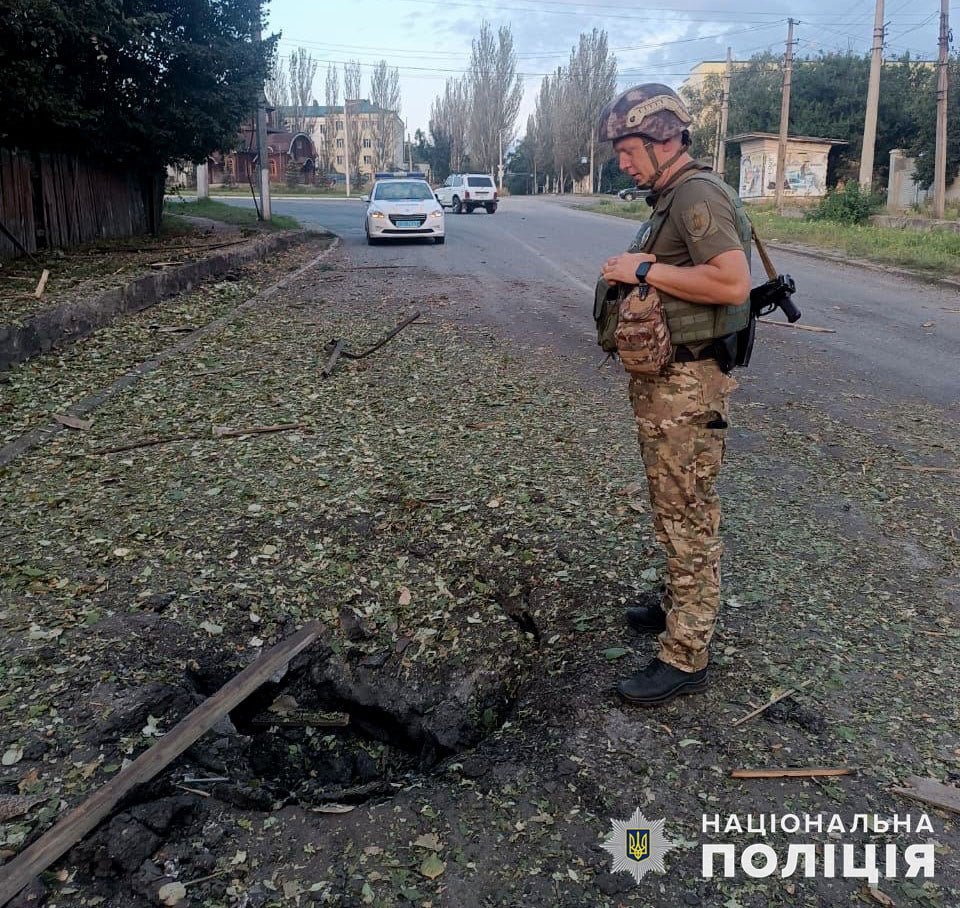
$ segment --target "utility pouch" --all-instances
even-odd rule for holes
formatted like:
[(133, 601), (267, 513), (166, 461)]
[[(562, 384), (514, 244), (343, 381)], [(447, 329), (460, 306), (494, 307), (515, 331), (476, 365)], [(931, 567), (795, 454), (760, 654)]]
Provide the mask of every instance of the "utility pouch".
[(672, 359), (673, 349), (660, 297), (655, 288), (645, 285), (639, 288), (633, 288), (620, 304), (618, 321), (615, 332), (616, 348), (627, 372), (636, 375), (655, 375), (661, 373)]
[(605, 353), (614, 355), (617, 351), (617, 344), (615, 334), (619, 317), (620, 303), (619, 285), (610, 285), (601, 277), (596, 283), (593, 313), (597, 335), (597, 343)]

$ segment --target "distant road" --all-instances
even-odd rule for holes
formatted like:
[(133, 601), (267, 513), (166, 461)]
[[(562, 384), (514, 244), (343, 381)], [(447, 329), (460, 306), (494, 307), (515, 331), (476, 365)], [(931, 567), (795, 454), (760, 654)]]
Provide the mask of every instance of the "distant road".
[[(362, 202), (342, 200), (275, 201), (275, 211), (296, 217), (306, 226), (322, 226), (340, 235), (357, 262), (416, 265), (475, 281), (476, 292), (463, 305), (463, 316), (504, 327), (533, 344), (553, 344), (568, 351), (581, 351), (586, 361), (596, 360), (590, 309), (595, 278), (603, 258), (627, 247), (637, 228), (636, 222), (579, 210), (549, 198), (514, 197), (502, 201), (497, 214), (446, 215), (447, 243), (441, 247), (416, 240), (369, 248), (365, 243)], [(796, 388), (830, 403), (831, 391), (843, 391), (847, 400), (853, 383), (869, 398), (927, 401), (937, 406), (960, 406), (960, 311), (960, 293), (866, 269), (774, 251), (775, 264), (796, 278), (803, 324), (835, 329), (834, 335), (762, 326), (756, 365), (749, 374), (760, 379), (759, 386), (782, 394)], [(756, 261), (754, 271), (757, 283), (765, 279)], [(229, 200), (234, 204), (252, 204), (248, 201)]]

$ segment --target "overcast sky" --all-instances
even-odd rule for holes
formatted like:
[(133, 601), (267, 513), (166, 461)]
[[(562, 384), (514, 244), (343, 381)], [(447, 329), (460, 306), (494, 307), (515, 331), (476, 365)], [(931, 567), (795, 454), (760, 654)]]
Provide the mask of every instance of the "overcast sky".
[[(783, 53), (789, 15), (800, 22), (795, 28), (798, 56), (840, 49), (868, 53), (872, 43), (874, 0), (799, 0), (795, 5), (777, 0), (653, 0), (654, 7), (617, 0), (504, 0), (500, 2), (472, 2), (468, 0), (269, 0), (270, 31), (281, 33), (280, 52), (285, 55), (302, 45), (321, 62), (314, 93), (322, 104), (326, 64), (356, 59), (362, 62), (364, 96), (368, 96), (370, 68), (381, 58), (400, 70), (403, 111), (410, 132), (427, 127), (431, 102), (443, 90), (445, 79), (463, 74), (469, 62), (472, 42), (484, 18), (494, 26), (511, 25), (525, 92), (516, 128), (522, 134), (543, 76), (566, 62), (580, 32), (588, 32), (595, 26), (606, 30), (617, 60), (621, 87), (652, 80), (678, 86), (696, 62), (724, 58), (729, 45), (737, 59), (765, 50)], [(899, 56), (906, 50), (923, 59), (936, 59), (940, 0), (887, 0), (883, 17), (887, 23), (886, 55)]]

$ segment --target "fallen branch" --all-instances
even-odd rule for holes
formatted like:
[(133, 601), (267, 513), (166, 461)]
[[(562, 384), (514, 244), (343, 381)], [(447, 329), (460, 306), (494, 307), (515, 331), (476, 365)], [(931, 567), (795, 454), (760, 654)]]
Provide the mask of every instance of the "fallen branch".
[(892, 789), (893, 793), (952, 812), (960, 814), (960, 788), (943, 784), (933, 779), (912, 776), (907, 779), (907, 787), (896, 787)]
[(791, 328), (797, 330), (819, 333), (838, 333), (835, 329), (824, 328), (817, 326), (775, 321), (764, 318), (759, 318), (758, 321), (763, 324), (771, 325), (783, 328)]
[(334, 370), (338, 361), (343, 351), (343, 343), (338, 338), (334, 343), (330, 356), (326, 364), (321, 371), (321, 375), (325, 378), (330, 376)]
[(390, 332), (380, 341), (368, 349), (360, 353), (353, 353), (343, 350), (341, 355), (346, 358), (353, 360), (363, 359), (379, 349), (388, 343), (403, 330), (420, 317), (421, 313), (418, 311), (406, 319)]
[(43, 269), (41, 276), (33, 295), (37, 300), (41, 297), (48, 281), (50, 274), (49, 269)]
[(906, 464), (902, 464), (897, 466), (899, 470), (923, 473), (950, 474), (960, 474), (960, 468), (929, 466)]
[(855, 770), (851, 768), (811, 767), (813, 768), (788, 768), (763, 770), (739, 769), (731, 771), (731, 778), (741, 779), (805, 778), (834, 777), (852, 774)]
[(217, 438), (229, 438), (289, 431), (305, 428), (306, 423), (289, 423), (264, 426), (257, 426), (240, 429), (233, 429), (221, 426), (215, 426), (213, 429), (213, 436)]
[(321, 630), (320, 622), (311, 622), (295, 634), (274, 646), (183, 719), (156, 743), (92, 795), (74, 809), (4, 867), (4, 874), (0, 882), (0, 906), (5, 905), (38, 874), (64, 854), (109, 815), (119, 801), (132, 789), (149, 781), (194, 743), (224, 716), (249, 696), (275, 673), (314, 642)]
[(777, 703), (790, 696), (809, 685), (814, 679), (811, 678), (794, 688), (788, 690), (734, 722), (732, 727), (736, 727), (748, 721), (766, 710)]

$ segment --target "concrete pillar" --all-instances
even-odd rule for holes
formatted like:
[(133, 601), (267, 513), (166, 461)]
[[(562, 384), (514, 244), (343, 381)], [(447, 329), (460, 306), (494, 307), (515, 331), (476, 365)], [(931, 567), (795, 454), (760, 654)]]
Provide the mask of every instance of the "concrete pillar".
[(903, 210), (904, 206), (903, 199), (903, 183), (905, 168), (905, 152), (901, 149), (892, 149), (890, 152), (887, 197), (887, 209), (893, 212)]
[(197, 185), (197, 199), (205, 199), (209, 198), (209, 177), (208, 164), (205, 162), (197, 165), (196, 171)]

